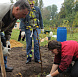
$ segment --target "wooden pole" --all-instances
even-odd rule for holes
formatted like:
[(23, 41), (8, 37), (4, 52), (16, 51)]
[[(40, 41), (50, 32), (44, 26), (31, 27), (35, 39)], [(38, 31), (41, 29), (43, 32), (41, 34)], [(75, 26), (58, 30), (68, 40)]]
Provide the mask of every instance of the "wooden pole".
[(43, 72), (42, 61), (41, 55), (40, 46), (38, 35), (38, 31), (36, 29), (37, 35), (37, 36), (39, 47), (40, 56), (41, 64), (41, 77), (42, 77)]
[[(0, 63), (1, 63), (1, 73), (2, 73), (2, 77), (6, 77), (6, 72), (5, 72), (4, 58), (3, 58), (2, 45), (1, 45), (1, 35), (0, 35)], [(1, 33), (0, 33), (1, 34)]]

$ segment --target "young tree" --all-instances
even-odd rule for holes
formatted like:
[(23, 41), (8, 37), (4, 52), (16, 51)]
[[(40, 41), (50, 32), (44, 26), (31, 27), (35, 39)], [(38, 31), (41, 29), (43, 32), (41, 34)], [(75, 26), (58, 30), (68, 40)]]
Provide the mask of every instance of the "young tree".
[(54, 4), (53, 3), (51, 10), (51, 14), (53, 20), (54, 18), (57, 13), (57, 6)]
[(69, 16), (67, 15), (72, 14), (72, 10), (74, 6), (74, 0), (64, 0), (64, 4), (66, 16)]
[(78, 2), (77, 0), (74, 4), (74, 11), (77, 12), (78, 10)]
[(42, 12), (43, 4), (43, 0), (39, 0), (39, 7)]
[(65, 8), (63, 4), (62, 6), (58, 15), (59, 15), (59, 18), (65, 18), (66, 17)]
[(50, 11), (47, 10), (47, 8), (44, 8), (43, 11), (42, 16), (43, 14), (43, 19), (48, 20), (49, 21), (51, 16)]
[(9, 1), (12, 3), (14, 3), (14, 1), (12, 0)]
[(35, 0), (35, 6), (38, 6), (38, 0)]

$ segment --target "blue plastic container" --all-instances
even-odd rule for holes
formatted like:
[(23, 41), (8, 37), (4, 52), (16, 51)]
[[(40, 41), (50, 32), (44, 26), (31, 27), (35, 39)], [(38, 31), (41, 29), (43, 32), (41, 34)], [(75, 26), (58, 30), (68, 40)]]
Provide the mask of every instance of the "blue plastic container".
[(58, 27), (57, 30), (57, 41), (64, 42), (62, 41), (66, 41), (67, 37), (67, 31), (66, 27)]

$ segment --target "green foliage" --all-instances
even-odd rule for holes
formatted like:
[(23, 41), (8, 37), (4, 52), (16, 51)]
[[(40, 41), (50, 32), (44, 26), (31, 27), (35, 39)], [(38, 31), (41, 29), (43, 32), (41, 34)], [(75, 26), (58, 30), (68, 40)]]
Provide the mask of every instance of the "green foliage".
[(71, 38), (70, 34), (67, 34), (67, 40), (73, 40), (78, 41), (78, 33), (73, 33), (73, 36)]
[(39, 7), (42, 12), (43, 3), (43, 0), (39, 0)]
[(51, 10), (52, 8), (51, 13), (52, 18), (53, 20), (57, 12), (57, 6), (54, 4), (53, 3)]
[(51, 10), (51, 6), (47, 6), (46, 9), (51, 12), (52, 8)]
[(35, 0), (35, 6), (38, 6), (38, 0)]
[(64, 4), (66, 16), (69, 16), (67, 15), (72, 14), (72, 9), (74, 6), (74, 0), (65, 0)]
[(74, 7), (75, 7), (74, 10), (76, 13), (78, 10), (78, 1), (76, 0), (77, 1), (73, 4), (75, 4)]
[(9, 1), (12, 3), (14, 3), (14, 1), (12, 0)]
[[(57, 11), (56, 11), (57, 9), (55, 10), (55, 8), (54, 7), (58, 8), (56, 6), (52, 5), (53, 7), (52, 9), (51, 6), (46, 7), (47, 10), (44, 10), (44, 11), (42, 15), (43, 15), (43, 23), (44, 23), (44, 26), (52, 26), (53, 27), (56, 26), (56, 27), (63, 26), (63, 24), (66, 26), (69, 26), (69, 27), (78, 27), (78, 7), (77, 6), (78, 6), (78, 1), (76, 1), (74, 2), (74, 0), (64, 0), (64, 3), (63, 3), (59, 13), (58, 14)], [(69, 25), (64, 24), (64, 20), (69, 21), (69, 23), (68, 23)], [(51, 18), (52, 15), (52, 18)], [(54, 13), (56, 13), (54, 14)], [(53, 9), (53, 10), (52, 10)], [(55, 11), (56, 11), (56, 12)], [(46, 12), (46, 13), (45, 13)], [(51, 20), (50, 19), (51, 19)]]
[(17, 41), (18, 40), (19, 32), (21, 32), (17, 29), (14, 29), (12, 30), (11, 39), (13, 39)]
[[(67, 32), (67, 40), (75, 40), (75, 41), (78, 41), (78, 28), (73, 28), (73, 34), (71, 34), (71, 32), (70, 31), (69, 32)], [(13, 29), (13, 31), (12, 31), (11, 39), (13, 39), (17, 41), (18, 40), (18, 36), (19, 36), (19, 30), (16, 29)], [(52, 27), (45, 27), (45, 30), (47, 30), (47, 29), (53, 32), (53, 35), (57, 35), (57, 29)], [(45, 45), (48, 45), (48, 40), (45, 40), (43, 42), (40, 42), (40, 46), (45, 46)], [(39, 36), (40, 36), (41, 39), (39, 40), (44, 39), (44, 38), (49, 36), (49, 34), (40, 34)], [(23, 43), (26, 48), (26, 40), (25, 41), (19, 41), (19, 42)], [(56, 40), (56, 38), (53, 37), (52, 36), (50, 40)], [(67, 28), (67, 31), (70, 30), (70, 28)], [(34, 50), (31, 50), (32, 52), (34, 52)], [(30, 56), (32, 56), (31, 54)], [(73, 35), (71, 36), (71, 35)]]
[(78, 11), (75, 16), (75, 18), (73, 22), (73, 26), (74, 24), (77, 28), (78, 26)]
[(51, 13), (48, 9), (47, 11), (47, 8), (44, 8), (42, 14), (43, 20), (45, 24), (45, 21), (48, 25), (48, 21), (49, 21), (51, 17)]
[(62, 8), (59, 10), (61, 10), (58, 15), (59, 15), (59, 18), (65, 18), (66, 17), (65, 8), (62, 4)]

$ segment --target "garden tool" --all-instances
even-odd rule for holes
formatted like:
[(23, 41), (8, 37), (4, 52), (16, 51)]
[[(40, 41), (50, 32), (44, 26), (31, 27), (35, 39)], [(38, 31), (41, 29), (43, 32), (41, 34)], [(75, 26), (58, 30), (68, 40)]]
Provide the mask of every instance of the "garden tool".
[[(0, 57), (1, 69), (2, 77), (6, 77), (6, 74), (4, 62), (2, 49), (1, 38), (1, 34), (0, 36)], [(1, 29), (0, 31), (1, 33)]]

